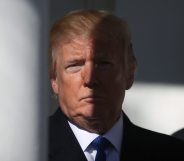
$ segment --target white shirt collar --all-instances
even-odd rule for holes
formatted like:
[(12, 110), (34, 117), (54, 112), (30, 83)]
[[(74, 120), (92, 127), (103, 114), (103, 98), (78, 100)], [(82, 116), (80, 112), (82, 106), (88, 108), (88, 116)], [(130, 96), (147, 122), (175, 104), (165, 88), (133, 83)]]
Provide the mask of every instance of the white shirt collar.
[[(121, 114), (121, 117), (119, 119), (108, 132), (103, 135), (103, 136), (111, 142), (119, 153), (121, 149), (122, 138), (123, 134), (123, 119)], [(81, 129), (72, 123), (68, 121), (69, 124), (80, 145), (83, 151), (85, 151), (89, 145), (95, 138), (99, 136), (99, 134), (89, 132), (85, 130)]]

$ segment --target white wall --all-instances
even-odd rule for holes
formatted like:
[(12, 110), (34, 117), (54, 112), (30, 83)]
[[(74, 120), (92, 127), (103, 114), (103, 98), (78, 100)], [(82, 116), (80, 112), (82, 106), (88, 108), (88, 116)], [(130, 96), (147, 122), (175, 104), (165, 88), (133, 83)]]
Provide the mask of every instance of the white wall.
[(131, 89), (126, 92), (126, 96), (123, 108), (128, 115), (134, 123), (142, 127), (155, 131), (167, 134), (171, 134), (179, 129), (184, 127), (184, 85), (161, 84), (147, 83), (135, 83)]

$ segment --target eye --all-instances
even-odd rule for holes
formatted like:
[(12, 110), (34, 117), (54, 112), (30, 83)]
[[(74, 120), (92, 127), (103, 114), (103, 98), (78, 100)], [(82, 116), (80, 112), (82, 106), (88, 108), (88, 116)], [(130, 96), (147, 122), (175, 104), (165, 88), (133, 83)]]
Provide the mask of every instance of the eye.
[(113, 63), (109, 61), (101, 61), (97, 63), (97, 67), (104, 68), (109, 68), (113, 66)]
[(82, 67), (82, 64), (80, 63), (74, 63), (76, 64), (71, 64), (66, 67), (66, 71), (70, 73), (75, 73), (80, 71)]

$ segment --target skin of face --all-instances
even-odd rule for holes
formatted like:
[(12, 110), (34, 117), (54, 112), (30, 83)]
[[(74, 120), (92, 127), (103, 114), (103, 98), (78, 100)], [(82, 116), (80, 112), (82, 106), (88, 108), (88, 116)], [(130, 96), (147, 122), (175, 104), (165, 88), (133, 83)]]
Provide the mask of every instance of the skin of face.
[(124, 99), (125, 90), (129, 88), (130, 84), (129, 79), (126, 78), (126, 74), (125, 67), (122, 56), (121, 57), (123, 51), (111, 42), (107, 42), (102, 40), (96, 40), (80, 37), (78, 37), (68, 42), (61, 45), (57, 48), (56, 69), (56, 78), (51, 79), (51, 84), (54, 91), (58, 96), (60, 107), (69, 120), (81, 128), (91, 132), (102, 134), (106, 132), (111, 128), (121, 115), (122, 104)]

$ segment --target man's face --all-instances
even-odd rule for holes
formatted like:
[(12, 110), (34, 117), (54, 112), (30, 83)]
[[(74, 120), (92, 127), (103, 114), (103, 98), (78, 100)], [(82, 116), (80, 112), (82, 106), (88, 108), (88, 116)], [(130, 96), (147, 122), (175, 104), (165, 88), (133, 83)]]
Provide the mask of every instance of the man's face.
[(114, 44), (100, 40), (95, 42), (91, 39), (86, 39), (79, 37), (67, 43), (60, 45), (57, 50), (56, 67), (56, 78), (51, 80), (52, 86), (55, 93), (58, 94), (59, 103), (62, 110), (69, 119), (80, 127), (91, 132), (103, 133), (110, 129), (120, 116), (121, 112), (122, 103), (124, 98), (125, 90), (128, 84), (125, 73), (122, 53), (123, 51)]

